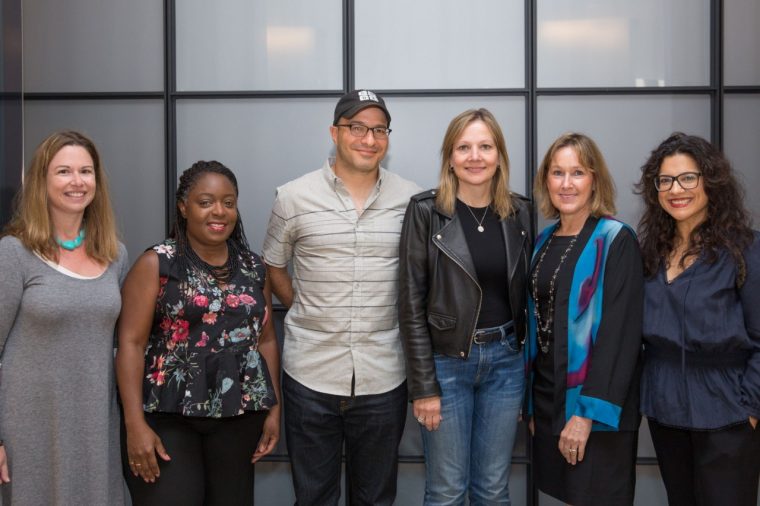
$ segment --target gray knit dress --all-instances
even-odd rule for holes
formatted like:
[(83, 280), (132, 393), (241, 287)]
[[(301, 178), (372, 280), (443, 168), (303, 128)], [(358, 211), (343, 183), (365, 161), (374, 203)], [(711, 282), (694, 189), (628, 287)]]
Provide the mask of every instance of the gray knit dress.
[(118, 259), (98, 278), (82, 279), (59, 271), (22, 246), (16, 238), (7, 236), (0, 240), (0, 436), (4, 441), (8, 457), (11, 483), (0, 485), (3, 506), (20, 505), (124, 505), (126, 497), (120, 462), (119, 427), (114, 374), (114, 327), (121, 307), (120, 284), (128, 268), (126, 249), (121, 245)]

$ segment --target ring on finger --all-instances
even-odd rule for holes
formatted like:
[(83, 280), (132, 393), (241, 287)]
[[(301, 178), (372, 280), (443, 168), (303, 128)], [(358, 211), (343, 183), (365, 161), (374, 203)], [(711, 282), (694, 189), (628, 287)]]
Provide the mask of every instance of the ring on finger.
[(423, 424), (425, 420), (424, 416), (421, 415), (417, 417), (417, 419), (418, 423)]
[(578, 451), (577, 448), (575, 448), (567, 450), (571, 453), (576, 453)]

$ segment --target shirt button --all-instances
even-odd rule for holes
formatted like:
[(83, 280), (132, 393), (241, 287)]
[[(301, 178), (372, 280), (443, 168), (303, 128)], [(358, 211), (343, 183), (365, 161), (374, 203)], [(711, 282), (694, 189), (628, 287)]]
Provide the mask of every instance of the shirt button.
[(433, 189), (431, 192), (432, 195), (435, 195), (436, 193), (435, 189), (434, 191)]
[(460, 357), (465, 357), (465, 353), (464, 351), (460, 351)]
[(436, 235), (436, 237), (438, 240), (442, 239), (442, 235), (441, 234), (437, 234), (439, 235)]
[(523, 236), (527, 235), (526, 234), (526, 233), (523, 229), (521, 232), (522, 237)]

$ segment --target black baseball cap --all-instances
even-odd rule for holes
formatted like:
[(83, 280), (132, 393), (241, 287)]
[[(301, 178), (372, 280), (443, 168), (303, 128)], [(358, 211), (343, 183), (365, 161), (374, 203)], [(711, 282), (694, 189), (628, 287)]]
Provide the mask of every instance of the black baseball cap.
[(368, 90), (354, 90), (342, 96), (339, 100), (335, 109), (333, 125), (337, 125), (340, 118), (343, 117), (350, 119), (360, 111), (368, 107), (379, 107), (384, 113), (389, 127), (391, 121), (391, 117), (382, 98), (372, 91)]

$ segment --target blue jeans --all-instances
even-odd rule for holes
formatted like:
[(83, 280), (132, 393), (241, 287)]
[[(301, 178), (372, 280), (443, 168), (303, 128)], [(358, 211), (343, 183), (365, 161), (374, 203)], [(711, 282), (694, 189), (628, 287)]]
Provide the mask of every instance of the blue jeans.
[(339, 396), (314, 391), (299, 383), (287, 374), (283, 374), (284, 421), (287, 447), (291, 461), (293, 482), (298, 506), (316, 506), (337, 505), (340, 497), (340, 485), (342, 448), (345, 441), (347, 505), (392, 505), (396, 492), (398, 448), (404, 428), (407, 410), (407, 387), (405, 382), (389, 392), (375, 395)]
[(470, 506), (491, 505), (510, 505), (508, 483), (511, 459), (524, 389), (523, 361), (515, 334), (502, 332), (502, 339), (484, 344), (473, 343), (471, 352), (467, 360), (434, 354), (436, 377), (442, 389), (441, 408), (442, 421), (438, 430), (430, 431), (421, 426), (426, 465), (426, 480), (424, 504), (428, 506), (464, 505), (468, 490)]

